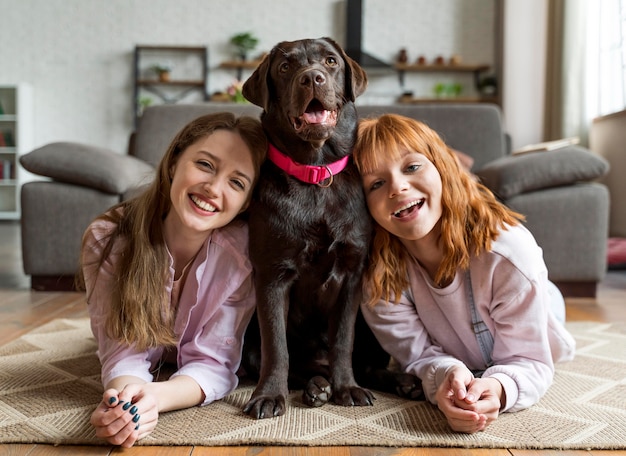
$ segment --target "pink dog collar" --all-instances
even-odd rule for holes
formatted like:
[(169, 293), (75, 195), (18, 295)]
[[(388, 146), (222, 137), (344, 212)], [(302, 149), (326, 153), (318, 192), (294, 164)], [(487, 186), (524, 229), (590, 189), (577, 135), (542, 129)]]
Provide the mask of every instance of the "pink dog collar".
[(322, 187), (328, 187), (332, 184), (334, 175), (342, 171), (346, 166), (350, 157), (349, 155), (336, 162), (326, 165), (319, 166), (299, 164), (281, 152), (273, 145), (269, 143), (268, 157), (274, 164), (287, 173), (305, 183), (316, 184)]

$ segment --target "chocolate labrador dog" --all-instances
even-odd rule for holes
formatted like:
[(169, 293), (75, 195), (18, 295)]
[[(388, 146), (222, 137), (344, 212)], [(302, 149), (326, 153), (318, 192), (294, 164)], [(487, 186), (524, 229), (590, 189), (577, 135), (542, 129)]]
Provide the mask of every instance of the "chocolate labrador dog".
[[(257, 292), (257, 319), (253, 319), (246, 334), (243, 365), (249, 374), (258, 376), (258, 385), (243, 410), (255, 419), (284, 415), (288, 388), (303, 388), (303, 401), (310, 406), (319, 406), (331, 400), (339, 405), (371, 405), (374, 398), (370, 391), (359, 386), (355, 380), (379, 378), (372, 371), (386, 368), (389, 358), (376, 341), (359, 312), (359, 305), (362, 298), (362, 279), (372, 229), (358, 173), (350, 157), (356, 133), (357, 117), (354, 101), (367, 87), (367, 76), (361, 67), (344, 53), (339, 45), (329, 38), (320, 38), (278, 43), (243, 85), (243, 95), (251, 102), (263, 108), (261, 120), (271, 145), (249, 211), (250, 255), (254, 266)], [(415, 391), (418, 380), (411, 375), (401, 387)], [(386, 388), (375, 382), (369, 382), (378, 389), (397, 389), (397, 384)]]

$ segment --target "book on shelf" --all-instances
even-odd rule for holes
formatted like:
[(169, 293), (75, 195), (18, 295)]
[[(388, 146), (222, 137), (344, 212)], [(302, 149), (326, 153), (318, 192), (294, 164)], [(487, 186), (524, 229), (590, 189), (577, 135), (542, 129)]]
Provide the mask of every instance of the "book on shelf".
[(515, 150), (511, 154), (516, 155), (532, 152), (545, 151), (559, 149), (571, 145), (579, 144), (579, 137), (570, 137), (556, 140), (542, 142), (534, 144), (531, 144)]
[(6, 159), (0, 161), (0, 180), (10, 180), (14, 178), (14, 169), (13, 162), (10, 160)]
[(13, 147), (15, 146), (15, 142), (12, 130), (8, 129), (3, 132), (4, 141), (6, 147)]

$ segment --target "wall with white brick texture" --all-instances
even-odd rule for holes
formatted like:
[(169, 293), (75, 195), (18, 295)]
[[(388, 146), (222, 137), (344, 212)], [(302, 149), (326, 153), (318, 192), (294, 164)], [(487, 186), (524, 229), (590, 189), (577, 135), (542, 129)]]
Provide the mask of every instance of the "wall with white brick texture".
[[(345, 42), (345, 0), (319, 0), (312, 2), (293, 0), (234, 0), (229, 2), (210, 0), (0, 0), (0, 85), (27, 81), (34, 87), (34, 145), (39, 146), (52, 141), (77, 141), (110, 148), (123, 154), (133, 125), (132, 104), (133, 51), (135, 45), (206, 45), (209, 49), (209, 92), (224, 90), (235, 78), (233, 72), (218, 68), (220, 63), (234, 56), (227, 40), (235, 33), (251, 31), (261, 39), (256, 53), (268, 50), (279, 41), (326, 36), (334, 37), (341, 45)], [(364, 0), (363, 48), (384, 61), (393, 61), (399, 49), (405, 46), (411, 60), (422, 54), (428, 59), (459, 54), (466, 63), (494, 63), (494, 0)], [(391, 103), (401, 92), (396, 74), (390, 71), (371, 71), (370, 87), (359, 103)], [(429, 94), (438, 76), (408, 75), (406, 85), (418, 95)], [(471, 78), (466, 84), (471, 91)]]

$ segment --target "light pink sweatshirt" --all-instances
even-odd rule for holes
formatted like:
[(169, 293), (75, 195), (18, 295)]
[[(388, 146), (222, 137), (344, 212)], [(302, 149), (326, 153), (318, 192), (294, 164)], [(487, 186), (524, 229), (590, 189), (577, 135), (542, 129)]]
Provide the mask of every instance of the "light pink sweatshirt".
[[(254, 310), (255, 303), (251, 264), (247, 256), (248, 237), (246, 224), (234, 222), (226, 227), (214, 230), (191, 265), (178, 301), (178, 311), (175, 323), (175, 331), (179, 338), (176, 357), (178, 370), (172, 375), (185, 375), (193, 378), (202, 389), (206, 397), (202, 406), (223, 397), (234, 389), (239, 382), (236, 373), (240, 365), (244, 333)], [(158, 367), (164, 351), (162, 347), (139, 351), (108, 337), (105, 330), (105, 319), (110, 303), (110, 291), (113, 286), (113, 267), (120, 251), (121, 241), (117, 241), (110, 259), (98, 270), (93, 266), (87, 266), (84, 271), (92, 330), (98, 345), (98, 354), (102, 367), (102, 382), (104, 386), (114, 378), (125, 375), (136, 376), (148, 382), (153, 380), (153, 369)], [(97, 261), (104, 246), (103, 237), (112, 229), (113, 223), (96, 220), (86, 231), (86, 248), (82, 251), (83, 264), (89, 265)], [(170, 278), (166, 285), (168, 299), (162, 306), (171, 306), (174, 271), (173, 260), (170, 255)]]
[(535, 404), (545, 393), (552, 382), (554, 373), (554, 362), (573, 359), (576, 342), (550, 310), (547, 273), (541, 250), (528, 230), (520, 224), (501, 232), (490, 251), (472, 259), (470, 265), (471, 283), (475, 304), (480, 315), (495, 339), (492, 354), (493, 365), (487, 368), (472, 328), (466, 276), (465, 271), (458, 271), (453, 282), (445, 288), (435, 288), (427, 274), (415, 260), (409, 267), (410, 288), (398, 304), (379, 302), (374, 307), (362, 306), (366, 320), (382, 345), (400, 364), (404, 371), (412, 373), (421, 378), (427, 399), (435, 404), (435, 394), (449, 367), (462, 363), (472, 370), (485, 370), (483, 377), (496, 377), (502, 384), (506, 393), (506, 403), (502, 411), (518, 411)]

